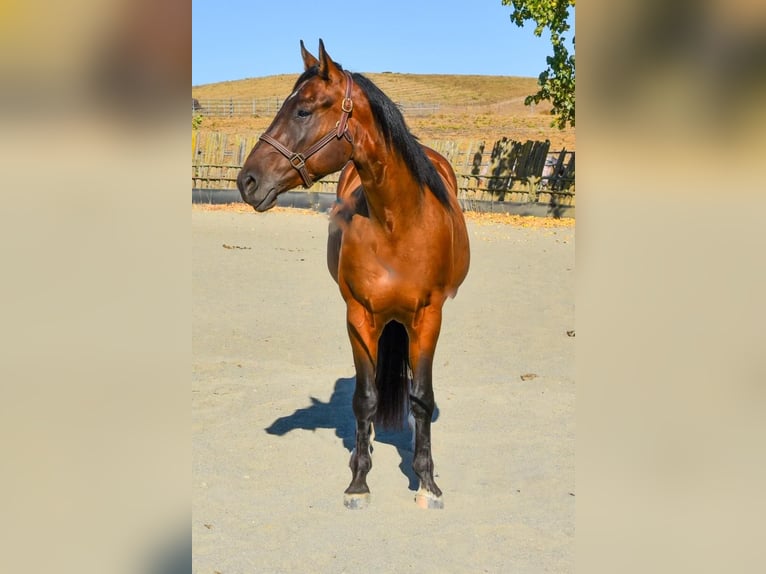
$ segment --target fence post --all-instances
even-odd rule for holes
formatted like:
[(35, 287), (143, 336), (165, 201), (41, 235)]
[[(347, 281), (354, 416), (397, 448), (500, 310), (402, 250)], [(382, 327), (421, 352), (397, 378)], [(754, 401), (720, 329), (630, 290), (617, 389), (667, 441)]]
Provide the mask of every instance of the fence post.
[(528, 186), (528, 190), (527, 203), (536, 203), (538, 200), (538, 185), (541, 179), (541, 178), (535, 175), (531, 175), (526, 178), (526, 181)]

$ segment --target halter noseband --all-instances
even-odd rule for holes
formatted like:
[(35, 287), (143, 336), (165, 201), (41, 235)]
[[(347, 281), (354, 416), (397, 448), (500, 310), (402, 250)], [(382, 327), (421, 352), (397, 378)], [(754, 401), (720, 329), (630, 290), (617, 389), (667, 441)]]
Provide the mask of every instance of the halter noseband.
[(353, 82), (351, 75), (348, 71), (343, 71), (347, 79), (347, 83), (344, 98), (341, 104), (342, 114), (340, 119), (332, 130), (322, 138), (302, 153), (298, 152), (293, 152), (284, 146), (273, 137), (265, 133), (258, 138), (271, 145), (284, 156), (299, 173), (303, 181), (305, 189), (311, 187), (314, 183), (306, 168), (306, 160), (335, 138), (339, 139), (343, 136), (352, 144), (352, 138), (348, 131), (348, 120), (353, 108), (353, 103), (351, 99), (351, 93)]

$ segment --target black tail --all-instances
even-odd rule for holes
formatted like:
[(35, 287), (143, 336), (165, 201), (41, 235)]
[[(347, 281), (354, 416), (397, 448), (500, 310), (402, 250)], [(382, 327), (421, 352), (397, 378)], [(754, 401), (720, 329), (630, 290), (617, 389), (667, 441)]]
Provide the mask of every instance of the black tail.
[(397, 430), (404, 428), (404, 417), (409, 408), (409, 338), (405, 327), (397, 321), (390, 321), (384, 328), (378, 343), (378, 358), (376, 370), (376, 384), (378, 391), (378, 406), (374, 422), (382, 428)]

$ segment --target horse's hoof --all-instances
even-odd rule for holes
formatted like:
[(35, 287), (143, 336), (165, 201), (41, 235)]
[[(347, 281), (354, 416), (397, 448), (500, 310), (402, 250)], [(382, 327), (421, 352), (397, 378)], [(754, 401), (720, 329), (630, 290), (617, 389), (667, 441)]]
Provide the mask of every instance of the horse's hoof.
[(363, 509), (370, 505), (370, 493), (364, 493), (362, 494), (344, 494), (344, 506), (349, 509)]
[(444, 509), (444, 504), (442, 496), (438, 496), (431, 492), (421, 489), (416, 493), (415, 500), (418, 507), (424, 509)]

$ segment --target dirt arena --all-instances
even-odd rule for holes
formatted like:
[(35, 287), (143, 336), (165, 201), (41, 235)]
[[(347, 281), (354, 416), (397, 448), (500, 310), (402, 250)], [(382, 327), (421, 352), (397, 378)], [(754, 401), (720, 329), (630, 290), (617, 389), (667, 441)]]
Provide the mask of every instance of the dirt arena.
[(347, 466), (355, 428), (351, 406), (354, 370), (345, 325), (345, 307), (325, 264), (327, 216), (314, 212), (281, 209), (261, 215), (247, 210), (207, 210), (192, 208), (193, 290), (192, 440), (193, 448), (193, 571), (199, 574), (273, 572), (570, 572), (574, 570), (575, 491), (575, 391), (574, 226), (527, 225), (523, 219), (468, 218), (472, 252), (471, 270), (455, 299), (445, 303), (443, 326), (434, 365), (434, 385), (439, 414), (432, 431), (436, 479), (444, 494), (445, 510), (425, 512), (414, 505), (415, 478), (409, 467), (412, 457), (408, 433), (378, 433), (368, 480), (372, 493), (371, 507), (355, 512), (343, 507), (343, 492), (352, 476)]

